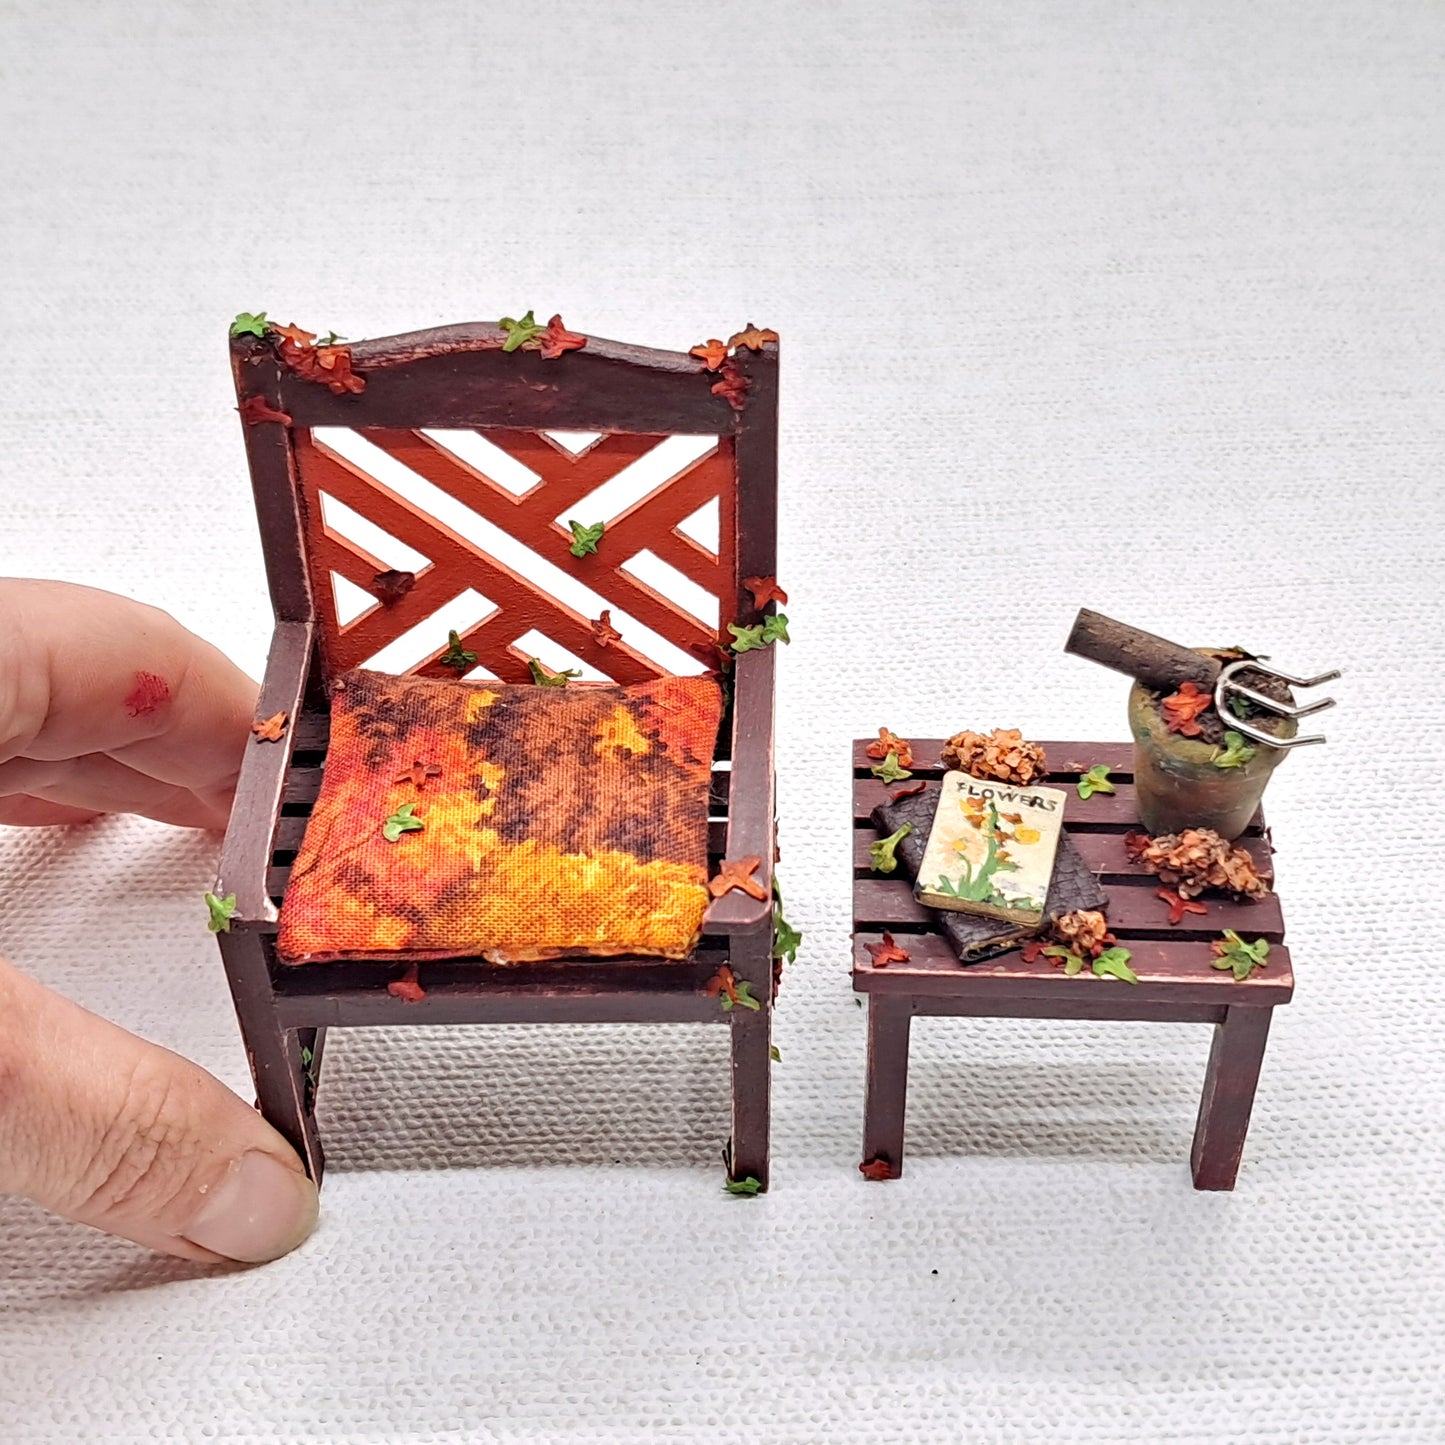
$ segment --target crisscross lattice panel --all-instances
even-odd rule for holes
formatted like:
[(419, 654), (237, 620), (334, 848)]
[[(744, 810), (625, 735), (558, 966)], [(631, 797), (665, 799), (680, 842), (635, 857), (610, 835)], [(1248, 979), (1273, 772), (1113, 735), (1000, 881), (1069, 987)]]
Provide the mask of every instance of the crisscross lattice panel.
[[(714, 641), (736, 613), (736, 482), (733, 439), (618, 433), (599, 436), (575, 449), (550, 433), (485, 427), (464, 434), (395, 429), (295, 429), (294, 446), (306, 554), (328, 676), (365, 664), (387, 671), (456, 676), (441, 660), (451, 628), (477, 657), (476, 674), (527, 682), (529, 655), (552, 668), (579, 664), (585, 675), (629, 683), (664, 674), (700, 670), (696, 650)], [(578, 558), (571, 554), (570, 516), (607, 526), (597, 553)], [(620, 641), (597, 623), (606, 608)], [(688, 453), (679, 464), (670, 448), (676, 442)]]

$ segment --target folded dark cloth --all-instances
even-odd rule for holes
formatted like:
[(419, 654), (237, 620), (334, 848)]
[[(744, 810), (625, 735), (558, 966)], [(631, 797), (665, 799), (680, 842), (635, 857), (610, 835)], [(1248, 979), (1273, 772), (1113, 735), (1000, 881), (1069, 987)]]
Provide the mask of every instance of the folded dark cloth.
[[(1024, 927), (994, 918), (957, 911), (929, 909), (933, 924), (948, 938), (963, 964), (971, 964), (1006, 951), (1044, 930), (1044, 926)], [(930, 833), (941, 790), (940, 783), (928, 783), (922, 792), (880, 805), (872, 811), (871, 819), (878, 830), (888, 836), (910, 823), (913, 831), (901, 840), (894, 852), (910, 879), (916, 879)], [(1044, 911), (1046, 921), (1074, 911), (1103, 909), (1108, 901), (1102, 887), (1065, 832), (1061, 836)]]

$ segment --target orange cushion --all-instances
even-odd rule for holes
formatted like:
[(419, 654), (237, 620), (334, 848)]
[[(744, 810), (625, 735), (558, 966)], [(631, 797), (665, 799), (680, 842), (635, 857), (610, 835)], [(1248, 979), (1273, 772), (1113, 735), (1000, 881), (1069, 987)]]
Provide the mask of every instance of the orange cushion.
[[(277, 952), (287, 962), (361, 956), (420, 959), (479, 955), (500, 964), (574, 955), (686, 957), (697, 942), (706, 905), (708, 789), (723, 700), (714, 680), (670, 677), (635, 685), (549, 687), (395, 677), (357, 669), (333, 683), (330, 741), (321, 790), (292, 870), (281, 913)], [(395, 818), (421, 823), (401, 830)]]

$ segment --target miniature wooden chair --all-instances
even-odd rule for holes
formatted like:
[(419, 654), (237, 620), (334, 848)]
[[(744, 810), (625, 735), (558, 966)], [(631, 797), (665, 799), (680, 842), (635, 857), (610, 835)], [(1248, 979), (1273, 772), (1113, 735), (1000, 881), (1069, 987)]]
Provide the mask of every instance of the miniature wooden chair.
[[(276, 959), (277, 914), (327, 757), (328, 681), (418, 630), (420, 658), (405, 671), (444, 677), (447, 625), (428, 621), (471, 588), (493, 604), (488, 616), (456, 630), (480, 668), (505, 682), (531, 681), (525, 638), (537, 632), (616, 683), (642, 682), (670, 671), (647, 652), (647, 636), (715, 663), (729, 623), (762, 620), (751, 582), (775, 573), (777, 339), (749, 328), (729, 359), (643, 349), (564, 332), (560, 321), (513, 350), (518, 323), (452, 326), (338, 347), (259, 324), (232, 340), (231, 353), (276, 623), (257, 719), (286, 715), (278, 738), (249, 744), (221, 860), (218, 896), (237, 895), (221, 948), (263, 1115), (295, 1146), (318, 1182), (324, 1162), (314, 1109), (327, 1028), (352, 1025), (514, 1022), (722, 1022), (731, 1025), (732, 1177), (768, 1182), (774, 842), (774, 646), (738, 654), (731, 669), (732, 699), (715, 756), (708, 825), (711, 862), (756, 857), (763, 900), (732, 890), (710, 903), (700, 944), (688, 960), (579, 958), (499, 967), (477, 958), (420, 963), (403, 979), (396, 966), (352, 959), (287, 966)], [(594, 519), (590, 495), (672, 435), (715, 438), (714, 446), (607, 521), (601, 550), (577, 559), (563, 517)], [(317, 429), (346, 428), (470, 511), (476, 527), (461, 531), (347, 457)], [(537, 476), (520, 495), (450, 449), (436, 430), (483, 438)], [(642, 554), (661, 562), (717, 603), (712, 615), (698, 615), (625, 566)], [(351, 539), (336, 519), (358, 515), (425, 558), (408, 570)], [(557, 595), (560, 572), (612, 614), (610, 626)], [(722, 1009), (718, 981), (725, 966), (762, 1007)], [(678, 526), (715, 501), (719, 520), (715, 548)], [(602, 434), (574, 452), (554, 432)], [(364, 593), (361, 615), (346, 618), (337, 594), (354, 599)]]

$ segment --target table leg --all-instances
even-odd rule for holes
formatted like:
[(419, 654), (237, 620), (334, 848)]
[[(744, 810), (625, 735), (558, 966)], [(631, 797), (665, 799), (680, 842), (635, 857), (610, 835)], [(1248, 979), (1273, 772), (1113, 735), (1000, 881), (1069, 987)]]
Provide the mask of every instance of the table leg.
[(890, 1165), (890, 1171), (880, 1177), (898, 1177), (902, 1172), (906, 1097), (912, 1001), (911, 996), (874, 993), (869, 995), (867, 1081), (863, 1145), (863, 1165), (878, 1164)]
[(1191, 1156), (1194, 1187), (1201, 1190), (1232, 1190), (1235, 1183), (1271, 1021), (1272, 1007), (1230, 1006), (1223, 1022), (1215, 1026)]

